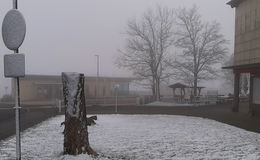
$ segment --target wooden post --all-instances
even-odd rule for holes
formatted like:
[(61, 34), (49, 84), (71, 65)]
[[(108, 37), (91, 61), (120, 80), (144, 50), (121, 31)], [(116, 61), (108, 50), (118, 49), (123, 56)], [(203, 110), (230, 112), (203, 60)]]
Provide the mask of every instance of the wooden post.
[(235, 73), (234, 78), (234, 95), (233, 106), (232, 111), (235, 112), (239, 112), (239, 90), (240, 84), (239, 86), (240, 77), (240, 73)]
[(85, 153), (93, 155), (96, 155), (96, 152), (90, 147), (88, 137), (87, 123), (86, 110), (85, 102), (84, 87), (84, 76), (83, 74), (75, 73), (62, 73), (63, 92), (64, 96), (65, 112), (65, 116), (64, 143), (64, 154), (76, 155), (80, 154)]
[(198, 88), (199, 92), (198, 96), (202, 95), (201, 94), (201, 89), (203, 88)]
[(175, 88), (173, 88), (173, 98), (175, 98)]

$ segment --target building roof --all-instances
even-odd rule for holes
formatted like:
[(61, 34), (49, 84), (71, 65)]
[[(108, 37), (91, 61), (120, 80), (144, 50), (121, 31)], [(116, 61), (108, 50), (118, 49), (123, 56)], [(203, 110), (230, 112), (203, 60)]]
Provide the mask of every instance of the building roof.
[[(21, 79), (26, 80), (40, 80), (38, 79), (45, 80), (61, 80), (61, 75), (42, 75), (32, 74), (28, 74), (23, 78)], [(135, 80), (137, 80), (137, 78), (129, 77), (110, 77), (98, 76), (99, 80), (106, 80), (115, 81), (119, 81), (123, 82), (121, 81), (129, 82)], [(96, 79), (96, 77), (94, 76), (85, 76), (85, 79), (88, 80)]]
[[(181, 83), (177, 83), (173, 84), (167, 87), (175, 89), (178, 88), (193, 88), (195, 87), (188, 86)], [(200, 89), (204, 88), (206, 87), (198, 86), (196, 87)]]
[(227, 3), (227, 4), (231, 6), (232, 8), (237, 7), (241, 4), (239, 3), (241, 3), (246, 0), (232, 0)]
[(237, 65), (222, 67), (222, 69), (234, 69), (232, 70), (236, 73), (259, 73), (260, 71), (260, 63), (256, 63), (252, 64), (247, 64), (241, 65)]

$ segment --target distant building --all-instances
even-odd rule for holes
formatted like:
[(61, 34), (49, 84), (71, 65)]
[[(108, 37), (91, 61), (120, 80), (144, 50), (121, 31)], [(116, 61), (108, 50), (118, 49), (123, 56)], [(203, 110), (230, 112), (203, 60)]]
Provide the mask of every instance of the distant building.
[(239, 111), (239, 89), (240, 73), (250, 73), (250, 91), (249, 106), (251, 112), (254, 113), (254, 111), (260, 109), (260, 0), (232, 0), (226, 4), (229, 4), (233, 9), (234, 7), (236, 11), (235, 22), (235, 45), (234, 58), (234, 62), (233, 66), (225, 67), (223, 68), (229, 69), (233, 69), (235, 77), (234, 90), (234, 100), (233, 111)]
[[(40, 101), (50, 100), (61, 99), (63, 95), (62, 86), (61, 76), (45, 75), (27, 75), (23, 78), (20, 78), (20, 83), (21, 101), (35, 101), (42, 100)], [(113, 77), (91, 77), (87, 76), (85, 79), (85, 93), (86, 97), (90, 98), (101, 97), (111, 97), (115, 95), (115, 87), (117, 87), (117, 92), (119, 96), (129, 96), (129, 85), (133, 78)], [(15, 82), (13, 79), (12, 84), (12, 96), (15, 96)]]

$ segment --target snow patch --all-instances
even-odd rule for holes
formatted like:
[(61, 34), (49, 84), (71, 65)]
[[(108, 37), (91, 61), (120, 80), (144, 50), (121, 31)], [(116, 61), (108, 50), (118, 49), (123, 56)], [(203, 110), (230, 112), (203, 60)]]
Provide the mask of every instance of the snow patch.
[[(211, 120), (201, 118), (169, 115), (99, 115), (97, 125), (89, 127), (89, 138), (91, 147), (100, 154), (98, 157), (92, 157), (84, 154), (76, 156), (62, 155), (63, 149), (63, 134), (62, 136), (63, 127), (59, 127), (61, 122), (64, 120), (64, 116), (58, 116), (44, 122), (33, 128), (28, 129), (22, 133), (22, 159), (53, 160), (118, 160), (142, 160), (146, 159), (153, 160), (160, 160), (172, 159), (176, 160), (213, 159), (222, 159), (235, 160), (239, 159), (256, 160), (260, 160), (260, 134), (251, 132)], [(15, 136), (0, 142), (0, 159), (3, 160), (15, 159)]]

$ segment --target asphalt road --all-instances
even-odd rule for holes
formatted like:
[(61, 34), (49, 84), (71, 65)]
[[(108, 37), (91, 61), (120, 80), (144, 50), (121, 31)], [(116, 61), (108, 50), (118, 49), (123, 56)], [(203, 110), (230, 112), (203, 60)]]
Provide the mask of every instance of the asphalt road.
[[(58, 114), (58, 109), (56, 108), (47, 108), (35, 109), (23, 108), (25, 109), (21, 109), (20, 114), (21, 130), (24, 130), (45, 120), (49, 118)], [(15, 134), (15, 113), (14, 109), (10, 108), (11, 109), (0, 109), (0, 140), (4, 139), (10, 136)]]
[[(260, 133), (260, 116), (255, 116), (253, 117), (248, 114), (248, 110), (246, 105), (241, 105), (241, 112), (237, 113), (231, 112), (231, 104), (227, 104), (223, 105), (206, 106), (190, 107), (163, 107), (155, 106), (151, 107), (145, 106), (119, 106), (117, 113), (115, 111), (115, 106), (104, 106), (106, 107), (99, 106), (87, 107), (87, 114), (95, 115), (102, 114), (157, 114), (177, 115), (192, 116), (206, 118), (229, 124), (235, 126), (251, 131)], [(41, 122), (49, 118), (58, 114), (65, 114), (63, 113), (59, 113), (57, 108), (50, 107), (46, 106), (25, 106), (21, 111), (21, 129), (23, 130)], [(9, 109), (4, 109), (0, 107), (0, 140), (4, 139), (10, 136), (15, 134), (15, 118), (14, 111), (10, 106)]]

